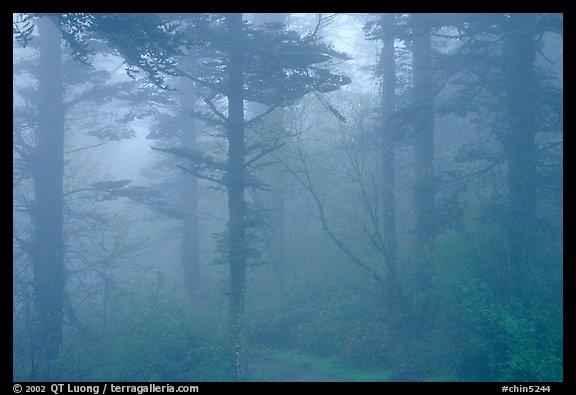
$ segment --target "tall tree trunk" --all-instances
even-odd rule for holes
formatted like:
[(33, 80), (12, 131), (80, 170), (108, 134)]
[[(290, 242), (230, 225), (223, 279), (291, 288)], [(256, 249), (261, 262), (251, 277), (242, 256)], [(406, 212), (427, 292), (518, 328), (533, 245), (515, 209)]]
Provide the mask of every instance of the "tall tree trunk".
[[(64, 117), (61, 38), (58, 30), (48, 19), (40, 18), (37, 22), (40, 46), (40, 55), (38, 77), (39, 89), (37, 141), (38, 162), (34, 179), (35, 202), (34, 219), (34, 251), (32, 256), (33, 268), (33, 283), (35, 307), (35, 329), (32, 345), (39, 363), (50, 361), (57, 356), (62, 342), (63, 309), (65, 290), (63, 223)], [(37, 379), (48, 380), (49, 373), (45, 370)]]
[(429, 256), (433, 248), (435, 229), (434, 178), (434, 128), (433, 105), (433, 92), (431, 62), (431, 33), (427, 14), (414, 14), (413, 63), (414, 102), (416, 110), (414, 150), (415, 156), (415, 213), (416, 217), (415, 232), (415, 243), (419, 262), (416, 271), (416, 292), (426, 289), (430, 279), (431, 264)]
[(383, 14), (382, 24), (385, 30), (382, 42), (382, 50), (380, 60), (381, 82), (382, 130), (381, 142), (382, 146), (382, 188), (383, 194), (382, 231), (391, 266), (395, 266), (397, 257), (396, 236), (396, 208), (395, 185), (395, 154), (396, 128), (392, 117), (395, 111), (396, 83), (394, 36), (394, 14)]
[(536, 199), (535, 176), (536, 169), (535, 130), (535, 94), (534, 90), (535, 82), (534, 67), (536, 44), (533, 29), (533, 14), (511, 14), (508, 26), (508, 32), (506, 41), (504, 81), (506, 85), (508, 120), (508, 126), (504, 140), (504, 146), (508, 167), (507, 183), (509, 191), (507, 220), (511, 251), (511, 274), (517, 284), (522, 284), (529, 269), (527, 265), (535, 242), (535, 213)]
[[(243, 53), (239, 47), (232, 45), (230, 49), (229, 69), (228, 118), (227, 132), (228, 142), (227, 185), (229, 216), (229, 255), (230, 277), (229, 304), (230, 338), (233, 355), (233, 369), (234, 379), (238, 381), (245, 381), (244, 345), (245, 341), (244, 305), (245, 295), (246, 257), (245, 223), (246, 207), (244, 192), (245, 186), (245, 174), (244, 105), (243, 76)], [(242, 37), (242, 14), (230, 14), (226, 16), (228, 28), (232, 37)]]
[(431, 62), (431, 29), (427, 14), (412, 14), (413, 92), (413, 105), (415, 110), (414, 129), (414, 164), (415, 170), (414, 193), (415, 228), (414, 238), (416, 259), (414, 271), (412, 301), (407, 310), (400, 341), (400, 365), (394, 379), (403, 379), (406, 370), (413, 380), (418, 380), (427, 367), (425, 360), (432, 315), (426, 294), (429, 289), (432, 271), (432, 254), (435, 234), (434, 175), (434, 135), (433, 92)]
[[(195, 304), (195, 296), (200, 283), (199, 225), (198, 210), (198, 182), (197, 178), (184, 174), (181, 180), (182, 189), (181, 190), (183, 203), (185, 208), (186, 214), (182, 221), (182, 261), (184, 272), (184, 279), (185, 287), (191, 303)], [(197, 132), (197, 127), (195, 118), (186, 116), (180, 137), (181, 145), (188, 148), (194, 148), (196, 144)], [(192, 83), (187, 80), (182, 79), (180, 84), (181, 106), (183, 112), (190, 111), (194, 108), (195, 100), (194, 87)]]

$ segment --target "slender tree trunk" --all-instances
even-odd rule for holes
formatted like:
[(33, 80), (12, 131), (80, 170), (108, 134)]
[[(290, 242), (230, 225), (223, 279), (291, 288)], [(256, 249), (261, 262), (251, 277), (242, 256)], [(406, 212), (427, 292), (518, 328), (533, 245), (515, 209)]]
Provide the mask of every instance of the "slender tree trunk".
[(382, 135), (381, 139), (382, 149), (382, 177), (383, 209), (382, 218), (383, 236), (391, 265), (395, 267), (397, 258), (396, 235), (396, 208), (395, 185), (395, 156), (396, 128), (392, 117), (395, 111), (396, 83), (394, 36), (394, 14), (383, 14), (383, 25), (385, 29), (380, 61), (381, 65), (381, 77)]
[[(35, 199), (34, 222), (33, 283), (35, 307), (35, 329), (33, 339), (33, 347), (40, 363), (49, 361), (56, 357), (60, 349), (62, 341), (62, 328), (65, 285), (63, 224), (64, 116), (61, 38), (58, 30), (48, 19), (40, 18), (37, 22), (40, 46), (40, 55), (38, 76), (39, 88), (37, 143), (38, 160), (34, 180)], [(34, 379), (47, 380), (49, 373), (45, 371)]]
[(536, 46), (534, 31), (530, 31), (534, 24), (532, 14), (511, 14), (505, 52), (506, 59), (504, 80), (506, 85), (508, 120), (508, 126), (504, 140), (504, 147), (508, 165), (507, 181), (509, 190), (508, 207), (508, 229), (511, 251), (511, 273), (516, 283), (522, 284), (529, 269), (527, 265), (535, 242), (535, 214), (536, 198), (535, 175), (536, 171), (535, 128), (535, 96), (534, 87), (535, 83), (534, 66)]
[[(230, 338), (233, 355), (233, 369), (234, 379), (238, 381), (245, 381), (244, 345), (245, 341), (244, 305), (245, 295), (246, 257), (245, 223), (246, 207), (244, 192), (245, 186), (245, 171), (244, 167), (245, 157), (244, 122), (243, 62), (242, 50), (233, 44), (230, 49), (229, 69), (228, 116), (228, 153), (227, 184), (229, 215), (229, 253), (230, 281), (229, 300)], [(227, 24), (232, 37), (240, 37), (242, 33), (242, 14), (228, 14), (227, 19)]]
[[(182, 176), (181, 182), (182, 188), (181, 193), (186, 213), (186, 217), (182, 221), (182, 261), (184, 272), (184, 276), (185, 288), (192, 304), (196, 302), (195, 298), (196, 292), (200, 284), (200, 263), (199, 240), (198, 195), (198, 182), (197, 178), (186, 174)], [(187, 117), (183, 126), (180, 138), (182, 146), (189, 148), (194, 148), (196, 144), (197, 132), (197, 127), (195, 118), (191, 117)], [(182, 80), (180, 85), (181, 105), (183, 112), (189, 111), (193, 109), (195, 104), (195, 97), (193, 84), (186, 80)]]
[(435, 231), (434, 182), (434, 128), (433, 105), (433, 92), (431, 62), (431, 33), (426, 14), (414, 14), (413, 65), (414, 100), (417, 112), (415, 123), (415, 138), (414, 142), (415, 164), (415, 212), (416, 216), (415, 233), (415, 243), (419, 262), (416, 271), (416, 291), (426, 289), (429, 282), (431, 273), (429, 256), (433, 248)]
[(412, 301), (406, 312), (407, 320), (403, 322), (403, 332), (400, 336), (400, 365), (395, 379), (405, 378), (407, 371), (412, 380), (418, 380), (426, 368), (425, 357), (427, 356), (426, 349), (429, 338), (430, 326), (432, 314), (426, 293), (429, 289), (432, 272), (432, 256), (435, 232), (434, 177), (434, 135), (433, 92), (431, 62), (431, 32), (428, 14), (412, 14), (413, 90), (413, 105), (415, 110), (414, 129), (414, 164), (415, 170), (414, 193), (415, 227), (414, 239), (416, 258), (414, 271)]

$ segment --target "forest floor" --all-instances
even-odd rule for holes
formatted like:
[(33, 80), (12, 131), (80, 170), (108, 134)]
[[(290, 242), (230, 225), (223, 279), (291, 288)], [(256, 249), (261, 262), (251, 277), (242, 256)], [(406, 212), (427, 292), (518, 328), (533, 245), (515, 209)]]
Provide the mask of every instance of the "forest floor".
[(337, 382), (360, 381), (390, 381), (390, 372), (373, 372), (348, 369), (327, 358), (322, 358), (298, 353), (291, 351), (285, 351), (270, 349), (261, 349), (250, 352), (248, 359), (248, 381), (285, 382)]

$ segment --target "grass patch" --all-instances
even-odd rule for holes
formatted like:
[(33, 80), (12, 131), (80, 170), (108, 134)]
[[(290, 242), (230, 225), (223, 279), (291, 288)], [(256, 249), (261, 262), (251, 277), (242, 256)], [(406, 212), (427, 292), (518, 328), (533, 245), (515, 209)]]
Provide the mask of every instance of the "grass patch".
[(349, 368), (344, 366), (336, 360), (332, 358), (320, 357), (296, 352), (291, 350), (289, 351), (269, 348), (254, 350), (258, 354), (276, 361), (308, 369), (312, 371), (342, 379), (347, 381), (360, 382), (386, 382), (390, 381), (391, 375), (391, 371), (373, 370), (361, 370)]

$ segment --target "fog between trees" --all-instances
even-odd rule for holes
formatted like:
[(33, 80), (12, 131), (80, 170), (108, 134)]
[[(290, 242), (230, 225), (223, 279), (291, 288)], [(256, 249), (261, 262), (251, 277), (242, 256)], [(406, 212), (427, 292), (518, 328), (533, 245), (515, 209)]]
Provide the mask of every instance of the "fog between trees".
[(563, 14), (13, 14), (13, 378), (20, 381), (560, 381), (563, 377), (563, 129)]

